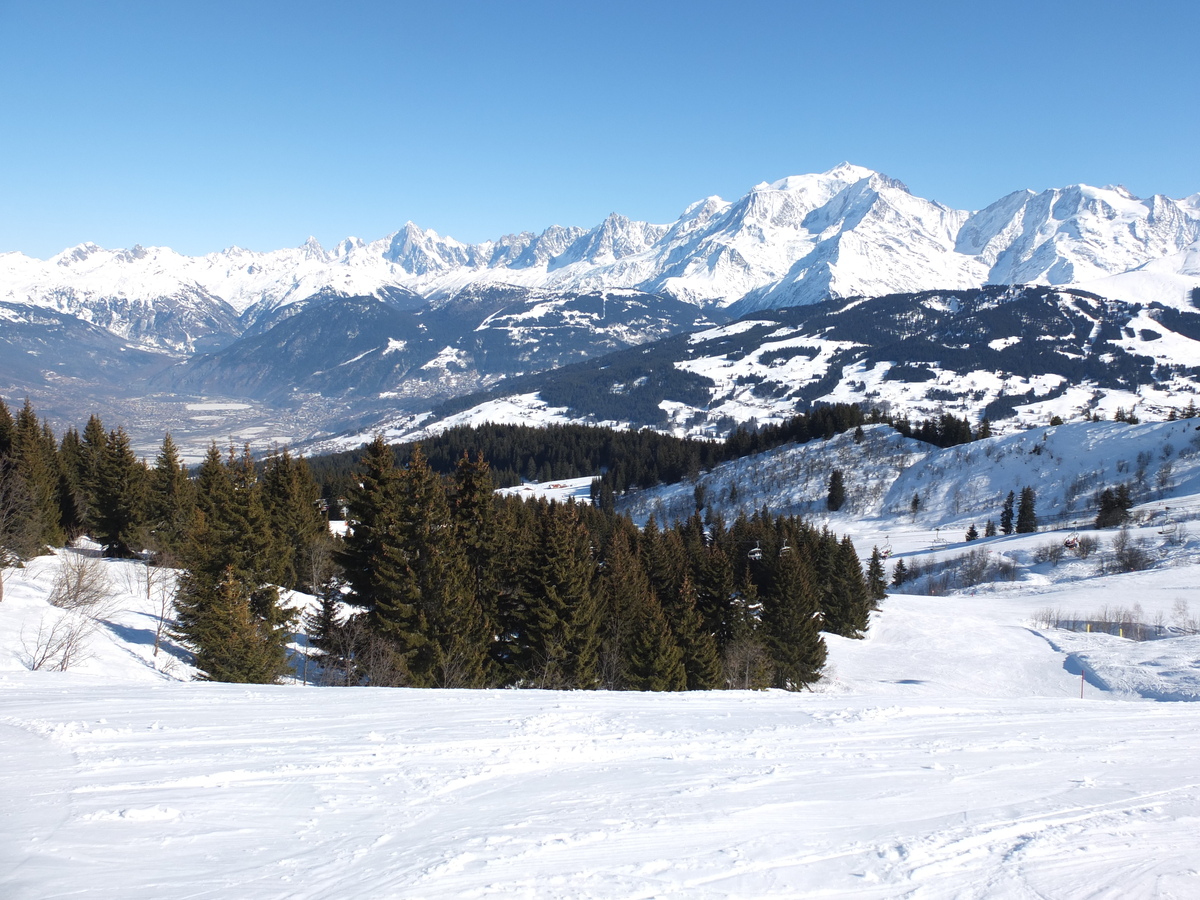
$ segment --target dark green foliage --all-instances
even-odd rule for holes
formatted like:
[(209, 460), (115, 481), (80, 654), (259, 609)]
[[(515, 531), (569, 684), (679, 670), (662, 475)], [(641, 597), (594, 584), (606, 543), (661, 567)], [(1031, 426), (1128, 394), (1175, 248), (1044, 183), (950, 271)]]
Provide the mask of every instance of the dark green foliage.
[(286, 447), (268, 459), (262, 478), (263, 501), (272, 529), (279, 539), (281, 577), (279, 582), (284, 588), (314, 591), (319, 587), (319, 574), (314, 573), (314, 563), (328, 552), (330, 541), (328, 525), (318, 506), (319, 490), (304, 459), (294, 459)]
[(1016, 496), (1014, 492), (1010, 491), (1007, 496), (1002, 507), (1000, 518), (1000, 529), (1004, 535), (1011, 535), (1014, 531), (1014, 509), (1016, 500)]
[(828, 492), (826, 504), (827, 508), (831, 511), (839, 511), (845, 502), (845, 490), (843, 473), (840, 469), (836, 469), (832, 473), (829, 480)]
[(132, 453), (128, 436), (121, 427), (109, 433), (101, 453), (95, 488), (92, 521), (93, 537), (102, 544), (107, 555), (127, 558), (144, 548), (147, 499), (147, 473), (145, 467)]
[(185, 543), (195, 509), (195, 489), (179, 456), (171, 435), (166, 433), (153, 468), (148, 475), (148, 484), (146, 537), (148, 546), (158, 558), (168, 563), (178, 559)]
[(624, 686), (632, 690), (651, 691), (677, 691), (689, 689), (682, 653), (673, 635), (664, 612), (651, 592), (639, 596), (639, 605), (633, 612), (633, 632), (628, 639), (627, 660), (623, 676)]
[(900, 559), (896, 563), (893, 569), (893, 577), (892, 582), (893, 586), (898, 587), (902, 586), (908, 578), (908, 568), (904, 560)]
[(216, 584), (192, 587), (188, 602), (202, 610), (192, 621), (187, 640), (196, 648), (195, 664), (202, 672), (202, 680), (239, 683), (273, 683), (288, 671), (284, 645), (290, 633), (283, 623), (268, 621), (254, 611), (254, 604), (245, 584), (230, 568)]
[(59, 471), (57, 455), (57, 442), (47, 426), (40, 426), (28, 398), (16, 418), (13, 439), (12, 456), (28, 496), (29, 504), (26, 513), (29, 532), (34, 535), (37, 547), (61, 545), (65, 537), (61, 524), (59, 497)]
[(821, 609), (818, 600), (819, 589), (814, 582), (814, 572), (800, 553), (794, 552), (779, 557), (762, 597), (764, 623), (769, 653), (774, 664), (774, 687), (797, 691), (818, 679), (826, 657), (826, 648), (820, 632), (822, 625)]
[(0, 397), (0, 459), (11, 458), (14, 450), (16, 429), (15, 422), (6, 403)]
[(867, 570), (867, 585), (868, 595), (877, 609), (878, 601), (886, 599), (887, 578), (883, 563), (883, 557), (878, 547), (874, 546)]
[(351, 529), (342, 559), (354, 601), (370, 609), (370, 628), (388, 643), (404, 683), (416, 686), (477, 686), (483, 682), (486, 647), (484, 640), (485, 620), (477, 602), (467, 560), (460, 551), (441, 479), (429, 469), (418, 450), (403, 471), (395, 468), (390, 449), (379, 438), (371, 445), (362, 487), (351, 500)]
[(831, 533), (827, 536), (822, 533), (822, 554), (830, 556), (827, 585), (822, 602), (825, 630), (847, 637), (860, 638), (868, 627), (869, 611), (874, 605), (864, 577), (859, 559), (851, 541), (847, 536), (839, 544)]
[(262, 499), (261, 488), (247, 448), (239, 458), (231, 448), (225, 461), (214, 443), (197, 473), (197, 499), (195, 515), (180, 554), (185, 571), (181, 576), (176, 601), (178, 637), (191, 646), (196, 655), (196, 663), (210, 680), (274, 682), (287, 671), (286, 643), (290, 637), (293, 615), (280, 605), (277, 587), (282, 571), (279, 537), (273, 533)]
[[(642, 532), (610, 509), (497, 497), (486, 458), (459, 453), (453, 478), (437, 474), (418, 448), (406, 449), (403, 468), (382, 438), (369, 445), (344, 494), (350, 507), (350, 531), (334, 554), (305, 465), (284, 450), (256, 465), (248, 448), (223, 454), (214, 443), (190, 480), (168, 434), (151, 470), (133, 456), (123, 428), (107, 432), (94, 417), (82, 435), (70, 429), (60, 445), (28, 404), (15, 421), (0, 403), (0, 551), (8, 558), (34, 552), (49, 530), (87, 526), (115, 554), (149, 548), (160, 561), (181, 565), (175, 634), (195, 651), (196, 664), (211, 681), (274, 681), (285, 673), (293, 618), (280, 604), (279, 587), (307, 586), (320, 596), (320, 610), (305, 623), (320, 666), (313, 679), (325, 683), (471, 687), (487, 685), (652, 690), (800, 687), (818, 678), (824, 654), (821, 623), (847, 635), (862, 634), (868, 611), (882, 593), (882, 563), (877, 554), (865, 580), (850, 541), (764, 510), (729, 527), (710, 510), (663, 530), (652, 520)], [(622, 437), (608, 448), (624, 481), (683, 471), (696, 475), (708, 451), (659, 437), (633, 439), (653, 463), (621, 461)], [(859, 414), (824, 408), (791, 423), (827, 435), (851, 426)], [(599, 430), (561, 431), (587, 443)], [(44, 485), (45, 516), (30, 483)], [(343, 600), (359, 608), (353, 616), (338, 612)], [(736, 441), (753, 443), (763, 438), (744, 431)]]
[(1126, 523), (1129, 517), (1129, 510), (1133, 504), (1128, 484), (1122, 484), (1115, 491), (1110, 488), (1105, 488), (1096, 500), (1099, 509), (1095, 522), (1095, 527), (1100, 528), (1118, 527)]
[(525, 584), (529, 615), (525, 632), (524, 667), (531, 686), (591, 688), (600, 685), (600, 659), (601, 629), (606, 625), (591, 538), (575, 506), (539, 502), (536, 506), (537, 534), (529, 562)]
[(984, 536), (989, 538), (997, 536), (997, 528), (994, 520), (988, 519), (985, 525)]
[(1036, 493), (1032, 487), (1026, 486), (1021, 491), (1015, 529), (1017, 533), (1032, 533), (1037, 531), (1036, 500)]
[[(485, 457), (497, 486), (511, 486), (523, 481), (544, 481), (602, 474), (593, 485), (592, 497), (600, 506), (611, 509), (611, 497), (626, 490), (690, 479), (718, 464), (789, 443), (827, 439), (854, 428), (863, 440), (862, 424), (889, 424), (905, 435), (944, 447), (974, 439), (968, 422), (949, 415), (915, 424), (875, 412), (868, 415), (856, 404), (820, 404), (781, 423), (762, 427), (740, 426), (723, 442), (682, 439), (650, 430), (630, 431), (575, 425), (541, 427), (510, 425), (457, 426), (423, 442), (422, 450), (431, 469), (446, 476), (453, 473), (465, 453)], [(356, 485), (353, 472), (365, 449), (312, 458), (308, 461), (323, 496), (329, 502), (351, 495)], [(412, 452), (412, 445), (395, 446), (396, 464), (404, 465)]]
[(969, 527), (965, 535), (965, 539), (968, 543), (979, 539), (979, 534), (974, 522)]

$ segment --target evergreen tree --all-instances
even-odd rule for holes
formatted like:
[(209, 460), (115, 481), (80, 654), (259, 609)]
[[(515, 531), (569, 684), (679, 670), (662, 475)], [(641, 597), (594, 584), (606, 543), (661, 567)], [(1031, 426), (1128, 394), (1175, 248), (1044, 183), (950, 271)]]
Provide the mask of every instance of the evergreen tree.
[(132, 452), (128, 435), (120, 427), (108, 435), (101, 456), (95, 493), (93, 519), (93, 537), (103, 545), (107, 555), (124, 558), (130, 557), (144, 546), (144, 533), (146, 498), (146, 470)]
[(908, 578), (908, 568), (903, 559), (899, 559), (896, 563), (893, 569), (893, 575), (892, 584), (896, 587), (901, 587)]
[(475, 596), (474, 586), (466, 556), (459, 545), (441, 478), (430, 469), (418, 445), (397, 482), (397, 518), (393, 542), (384, 545), (383, 561), (387, 590), (375, 605), (374, 618), (382, 633), (395, 644), (412, 686), (479, 687), (484, 682), (490, 630)]
[(347, 498), (349, 508), (348, 531), (337, 558), (343, 569), (350, 591), (348, 600), (373, 614), (384, 592), (381, 569), (385, 546), (395, 544), (399, 517), (398, 505), (399, 477), (394, 454), (380, 434), (365, 449), (356, 474), (356, 484)]
[(869, 610), (874, 606), (862, 572), (861, 564), (850, 539), (847, 535), (833, 549), (828, 586), (822, 606), (824, 630), (847, 637), (856, 638), (862, 636), (869, 624)]
[(878, 602), (886, 598), (887, 582), (887, 577), (883, 562), (883, 557), (878, 547), (874, 547), (868, 566), (867, 575), (867, 584), (868, 594), (876, 608), (878, 608)]
[(488, 464), (480, 453), (472, 460), (465, 451), (455, 471), (452, 513), (458, 541), (466, 558), (475, 601), (488, 619), (495, 623), (499, 618), (498, 600), (497, 565), (499, 556), (512, 548), (502, 548), (498, 543), (498, 506), (495, 494), (495, 484)]
[(1028, 485), (1021, 490), (1017, 514), (1016, 527), (1016, 533), (1032, 533), (1037, 531), (1037, 519), (1035, 506), (1036, 496), (1034, 489)]
[(187, 638), (196, 648), (195, 663), (202, 673), (202, 680), (239, 683), (274, 683), (288, 671), (286, 657), (280, 649), (287, 638), (287, 634), (254, 614), (245, 583), (232, 570), (228, 570), (215, 585), (205, 585), (206, 596), (191, 595), (193, 602), (199, 601), (204, 610), (204, 615), (197, 619), (197, 629)]
[(736, 592), (730, 603), (729, 636), (722, 649), (725, 683), (730, 689), (761, 690), (772, 685), (774, 674), (774, 665), (767, 646), (766, 628), (763, 622), (763, 608), (756, 586), (746, 573), (741, 580), (744, 586)]
[(985, 525), (984, 537), (990, 537), (988, 538), (997, 536), (997, 528), (994, 520), (988, 519)]
[(529, 605), (524, 630), (526, 638), (525, 664), (531, 686), (593, 689), (599, 684), (602, 599), (597, 594), (595, 561), (592, 556), (591, 540), (573, 504), (560, 505), (541, 502), (537, 505), (538, 534), (532, 558), (528, 567), (529, 582), (526, 589)]
[(719, 644), (727, 643), (732, 638), (732, 616), (731, 603), (736, 591), (733, 563), (723, 548), (714, 543), (711, 547), (693, 545), (689, 550), (692, 565), (691, 574), (696, 590), (696, 601), (706, 630), (715, 635)]
[(1117, 527), (1124, 524), (1129, 518), (1128, 510), (1132, 507), (1132, 500), (1127, 483), (1123, 484), (1115, 491), (1107, 487), (1100, 495), (1098, 503), (1099, 509), (1095, 522), (1095, 528)]
[(663, 611), (653, 594), (648, 591), (637, 596), (639, 607), (633, 612), (634, 630), (628, 641), (623, 685), (631, 690), (652, 691), (679, 691), (687, 689), (687, 680), (682, 651), (675, 640)]
[(845, 500), (845, 491), (843, 474), (840, 469), (835, 469), (830, 476), (828, 490), (826, 505), (830, 511), (839, 511), (844, 504)]
[(16, 426), (10, 410), (5, 402), (0, 397), (0, 459), (10, 458), (14, 457)]
[(147, 510), (147, 542), (156, 557), (170, 565), (181, 554), (195, 509), (195, 491), (169, 432), (165, 435), (153, 469), (148, 473)]
[(637, 534), (631, 535), (629, 525), (615, 531), (605, 551), (604, 572), (601, 578), (604, 602), (604, 613), (602, 617), (601, 676), (609, 690), (623, 690), (631, 686), (632, 642), (649, 617), (648, 608), (652, 604), (649, 579), (634, 548)]
[(965, 535), (965, 539), (968, 543), (979, 539), (979, 534), (974, 522), (969, 527)]
[(102, 488), (101, 481), (108, 445), (108, 435), (100, 418), (93, 414), (85, 427), (80, 447), (80, 457), (77, 480), (79, 489), (83, 497), (82, 524), (87, 531), (93, 529), (99, 513), (100, 496)]
[[(197, 474), (197, 509), (183, 549), (184, 568), (176, 599), (177, 635), (195, 650), (197, 664), (210, 680), (271, 682), (287, 671), (287, 647), (294, 615), (280, 605), (276, 586), (280, 570), (277, 538), (271, 531), (248, 447), (238, 459), (231, 450), (225, 462), (213, 443)], [(244, 616), (249, 615), (250, 627), (245, 625)], [(240, 665), (230, 661), (242, 658)]]
[(304, 459), (293, 459), (286, 446), (267, 461), (262, 480), (263, 499), (273, 532), (280, 537), (281, 569), (280, 585), (290, 589), (306, 589), (312, 593), (320, 587), (313, 582), (313, 560), (330, 542), (328, 526), (318, 507), (319, 490)]
[(811, 569), (799, 552), (781, 556), (772, 577), (769, 591), (763, 595), (763, 612), (769, 650), (775, 669), (774, 686), (796, 691), (818, 680), (826, 657), (826, 646), (820, 634), (821, 614)]
[(689, 576), (685, 572), (673, 601), (665, 607), (671, 629), (677, 640), (682, 656), (687, 690), (710, 690), (721, 686), (722, 669), (719, 649), (715, 637), (704, 629), (704, 624), (696, 605), (696, 592)]
[(85, 532), (86, 500), (82, 488), (83, 454), (82, 442), (77, 429), (68, 428), (58, 446), (59, 474), (58, 495), (61, 525), (68, 540), (72, 540)]
[(39, 547), (60, 545), (66, 540), (61, 525), (61, 515), (59, 501), (59, 472), (57, 456), (57, 442), (47, 426), (40, 426), (30, 402), (28, 398), (16, 417), (13, 441), (13, 458), (29, 498), (29, 505), (26, 513), (29, 531), (36, 536), (36, 542)]
[(1001, 511), (1000, 520), (1000, 529), (1004, 535), (1010, 535), (1014, 533), (1014, 509), (1016, 501), (1016, 496), (1014, 492), (1010, 491), (1005, 500)]

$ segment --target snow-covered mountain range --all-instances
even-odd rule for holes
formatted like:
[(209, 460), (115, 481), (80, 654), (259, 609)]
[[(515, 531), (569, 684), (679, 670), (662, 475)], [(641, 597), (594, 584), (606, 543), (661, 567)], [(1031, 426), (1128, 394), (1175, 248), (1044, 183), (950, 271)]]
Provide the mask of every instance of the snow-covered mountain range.
[(43, 262), (17, 253), (0, 254), (0, 300), (68, 312), (139, 343), (182, 351), (222, 342), (289, 305), (320, 293), (379, 297), (413, 306), (458, 292), (468, 285), (501, 284), (573, 292), (622, 287), (671, 296), (704, 307), (747, 309), (802, 305), (827, 298), (981, 286), (986, 283), (1086, 284), (1090, 289), (1125, 300), (1181, 298), (1195, 283), (1200, 245), (1200, 193), (1178, 201), (1159, 195), (1143, 201), (1120, 187), (1074, 186), (1040, 192), (1017, 191), (976, 212), (958, 210), (915, 196), (898, 180), (847, 162), (825, 173), (796, 176), (758, 185), (732, 203), (713, 196), (694, 203), (672, 224), (649, 224), (613, 214), (591, 229), (557, 226), (469, 245), (410, 223), (389, 236), (368, 243), (351, 236), (327, 251), (313, 238), (297, 249), (255, 252), (236, 247), (197, 258), (159, 247), (107, 250), (84, 243)]
[[(141, 403), (148, 397), (264, 403), (292, 409), (294, 422), (279, 427), (278, 415), (246, 414), (256, 429), (270, 417), (273, 437), (295, 443), (321, 432), (376, 427), (390, 413), (417, 415), (439, 400), (761, 311), (906, 293), (975, 290), (986, 284), (1071, 286), (1124, 305), (1125, 328), (1152, 306), (1188, 316), (1200, 302), (1200, 193), (1177, 201), (1159, 195), (1144, 201), (1118, 187), (1017, 191), (974, 213), (916, 197), (894, 178), (844, 163), (828, 172), (761, 184), (733, 203), (714, 196), (693, 204), (671, 224), (636, 222), (615, 214), (592, 229), (556, 226), (471, 245), (410, 225), (371, 243), (349, 237), (328, 251), (311, 239), (301, 248), (260, 253), (237, 248), (191, 258), (164, 247), (107, 250), (85, 243), (43, 262), (14, 252), (0, 255), (0, 396), (31, 394), (53, 415), (75, 416), (66, 403), (86, 384), (94, 395)], [(1192, 367), (1190, 338), (1181, 356), (1160, 343), (1150, 355), (1162, 365)], [(797, 402), (797, 384), (779, 384), (771, 407)], [(761, 379), (742, 372), (743, 389), (791, 372), (792, 364)], [(763, 415), (715, 397), (728, 407), (716, 416)], [(137, 415), (165, 422), (163, 408)], [(176, 434), (195, 416), (170, 421)], [(841, 397), (832, 381), (820, 394)], [(983, 342), (1018, 337), (1006, 331)], [(837, 366), (821, 377), (836, 381)]]

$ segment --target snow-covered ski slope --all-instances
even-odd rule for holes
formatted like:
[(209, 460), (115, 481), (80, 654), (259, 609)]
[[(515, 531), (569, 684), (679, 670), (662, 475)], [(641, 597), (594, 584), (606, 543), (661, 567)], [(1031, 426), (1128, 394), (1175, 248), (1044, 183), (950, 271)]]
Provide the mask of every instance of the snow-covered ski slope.
[[(1200, 897), (1200, 703), (1200, 637), (1195, 636), (1200, 547), (1181, 514), (1171, 535), (1153, 518), (1131, 531), (1155, 567), (1112, 575), (1112, 531), (1079, 530), (1100, 543), (1090, 556), (1038, 562), (1047, 546), (1061, 545), (1067, 530), (961, 544), (934, 542), (935, 529), (963, 524), (950, 499), (933, 489), (916, 519), (880, 500), (869, 510), (836, 514), (830, 526), (868, 532), (891, 533), (898, 560), (932, 568), (974, 550), (1006, 566), (1007, 576), (936, 596), (893, 593), (861, 642), (829, 636), (827, 677), (815, 692), (653, 694), (521, 691), (435, 691), (215, 685), (184, 681), (192, 672), (172, 642), (152, 656), (156, 611), (133, 562), (106, 562), (118, 601), (86, 642), (92, 656), (67, 672), (28, 671), (22, 663), (37, 629), (63, 615), (46, 601), (61, 555), (7, 571), (0, 619), (0, 898), (87, 898), (692, 898), (846, 897), (851, 898)], [(1126, 612), (1159, 638), (1138, 643), (1122, 635), (1052, 628), (1048, 620), (1118, 621)], [(1078, 435), (1079, 460), (1043, 471), (1036, 485), (1046, 498), (1064, 496), (1073, 475), (1091, 466)], [(1078, 432), (1140, 448), (1169, 426), (1087, 426)], [(1174, 437), (1179, 478), (1151, 503), (1186, 510), (1199, 504)], [(892, 486), (902, 491), (948, 451), (916, 455)], [(1016, 452), (996, 456), (1000, 482), (1026, 477)]]

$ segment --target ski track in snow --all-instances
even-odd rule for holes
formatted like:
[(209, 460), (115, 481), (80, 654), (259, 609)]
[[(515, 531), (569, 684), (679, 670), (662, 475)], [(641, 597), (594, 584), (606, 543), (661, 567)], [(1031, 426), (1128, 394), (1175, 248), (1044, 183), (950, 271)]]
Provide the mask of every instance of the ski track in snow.
[[(12, 865), (0, 880), (6, 897), (114, 896), (263, 897), (760, 897), (820, 894), (854, 897), (1135, 896), (1175, 878), (1185, 892), (1199, 888), (1200, 851), (1181, 832), (1200, 807), (1200, 733), (1192, 705), (1086, 702), (1058, 697), (1030, 701), (978, 700), (925, 706), (877, 705), (869, 698), (744, 693), (671, 696), (536, 692), (337, 691), (185, 684), (122, 688), (64, 676), (5, 684), (4, 756), (22, 763), (21, 783), (8, 797)], [(28, 751), (29, 731), (13, 741), (14, 722), (43, 735), (53, 752)]]

